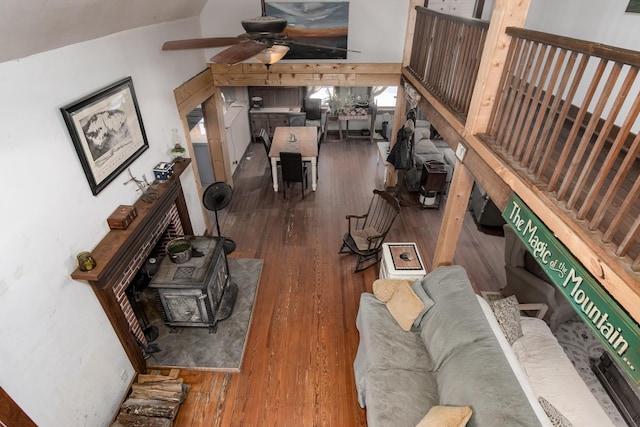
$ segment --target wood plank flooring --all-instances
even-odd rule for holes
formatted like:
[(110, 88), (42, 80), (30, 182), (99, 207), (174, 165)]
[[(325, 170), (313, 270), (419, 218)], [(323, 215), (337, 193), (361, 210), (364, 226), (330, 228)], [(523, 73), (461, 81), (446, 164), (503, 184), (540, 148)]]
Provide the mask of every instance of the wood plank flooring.
[[(263, 147), (253, 143), (236, 173), (232, 203), (219, 213), (222, 233), (236, 241), (237, 249), (230, 257), (264, 259), (264, 265), (242, 368), (239, 374), (181, 370), (180, 375), (191, 387), (174, 425), (183, 426), (366, 426), (365, 411), (358, 406), (353, 374), (353, 362), (359, 341), (355, 321), (361, 292), (369, 291), (378, 273), (377, 265), (357, 274), (353, 273), (355, 257), (338, 253), (346, 226), (345, 214), (366, 212), (373, 188), (382, 188), (383, 167), (377, 164), (377, 147), (364, 140), (349, 140), (345, 142), (324, 142), (320, 151), (318, 189), (315, 193), (309, 187), (302, 201), (299, 185), (290, 189), (285, 200), (281, 192), (273, 193), (270, 171)], [(456, 255), (456, 263), (465, 266), (476, 290), (497, 290), (504, 286), (503, 237), (479, 233), (471, 216), (468, 212)], [(387, 242), (415, 241), (424, 261), (430, 269), (443, 210), (420, 210), (417, 205), (403, 208), (388, 237)]]

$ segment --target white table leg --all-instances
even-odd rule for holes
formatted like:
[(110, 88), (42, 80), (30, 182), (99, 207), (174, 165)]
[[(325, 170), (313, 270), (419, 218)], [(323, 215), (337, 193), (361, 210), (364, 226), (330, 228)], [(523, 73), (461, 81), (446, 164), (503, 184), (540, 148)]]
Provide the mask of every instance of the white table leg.
[(271, 157), (271, 166), (272, 174), (273, 186), (274, 192), (278, 192), (278, 180), (277, 167), (277, 163), (279, 159), (275, 157)]
[(311, 160), (311, 168), (312, 186), (312, 190), (316, 192), (317, 186), (317, 157), (312, 157)]

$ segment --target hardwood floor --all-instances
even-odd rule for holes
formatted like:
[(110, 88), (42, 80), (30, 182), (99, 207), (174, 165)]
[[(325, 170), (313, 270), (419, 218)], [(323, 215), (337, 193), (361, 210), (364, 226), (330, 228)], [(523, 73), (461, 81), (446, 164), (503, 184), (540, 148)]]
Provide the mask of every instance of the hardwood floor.
[[(222, 233), (236, 241), (237, 249), (230, 257), (264, 259), (264, 265), (242, 368), (239, 374), (181, 370), (181, 375), (190, 386), (189, 392), (176, 420), (176, 426), (366, 426), (365, 411), (358, 406), (353, 374), (353, 362), (359, 341), (355, 321), (361, 292), (369, 291), (378, 273), (377, 265), (357, 274), (353, 274), (354, 256), (337, 254), (346, 228), (345, 214), (366, 212), (373, 188), (381, 188), (382, 166), (377, 166), (377, 148), (367, 141), (350, 140), (346, 142), (325, 142), (320, 152), (318, 190), (314, 192), (308, 189), (303, 201), (298, 187), (292, 187), (284, 201), (282, 192), (274, 193), (265, 153), (261, 145), (251, 144), (247, 157), (237, 170), (232, 203), (219, 214)], [(465, 266), (476, 290), (497, 290), (504, 286), (503, 238), (478, 232), (471, 216), (468, 212), (456, 255), (456, 263)], [(415, 241), (424, 261), (430, 269), (443, 210), (423, 210), (413, 206), (403, 208), (386, 241)]]

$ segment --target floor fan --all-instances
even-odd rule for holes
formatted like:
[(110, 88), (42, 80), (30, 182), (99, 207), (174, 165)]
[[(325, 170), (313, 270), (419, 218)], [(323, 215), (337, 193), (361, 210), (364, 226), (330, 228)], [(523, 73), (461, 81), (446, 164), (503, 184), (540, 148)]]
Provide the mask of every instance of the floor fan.
[(231, 186), (223, 182), (217, 182), (208, 186), (203, 193), (203, 203), (206, 209), (214, 212), (215, 214), (217, 233), (219, 237), (224, 238), (223, 246), (225, 254), (229, 254), (235, 250), (236, 246), (235, 242), (233, 240), (223, 237), (220, 231), (218, 216), (218, 211), (226, 207), (230, 203), (233, 191)]
[[(225, 254), (225, 261), (227, 264), (227, 270), (230, 274), (227, 257), (226, 256), (235, 250), (236, 246), (235, 242), (228, 238), (223, 237), (220, 230), (218, 215), (218, 211), (224, 208), (230, 203), (233, 191), (231, 186), (223, 182), (217, 182), (208, 186), (203, 193), (203, 203), (205, 208), (215, 213), (216, 226), (218, 236), (223, 239), (223, 250)], [(213, 332), (217, 332), (217, 325), (218, 321), (224, 320), (231, 316), (237, 298), (238, 288), (237, 284), (232, 281), (229, 276), (229, 285), (224, 291), (220, 303), (220, 305), (216, 311), (214, 321)]]

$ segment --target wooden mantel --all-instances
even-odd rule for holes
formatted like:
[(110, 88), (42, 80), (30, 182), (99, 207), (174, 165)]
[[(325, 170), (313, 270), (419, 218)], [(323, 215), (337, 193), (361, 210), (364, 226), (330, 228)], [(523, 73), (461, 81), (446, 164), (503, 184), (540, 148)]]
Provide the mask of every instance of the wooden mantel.
[(93, 270), (86, 272), (77, 269), (70, 275), (73, 279), (89, 282), (112, 325), (132, 364), (137, 372), (145, 372), (146, 364), (142, 350), (135, 337), (131, 332), (131, 328), (123, 312), (114, 290), (114, 286), (122, 281), (128, 265), (138, 254), (142, 246), (167, 212), (174, 205), (176, 206), (183, 230), (186, 235), (192, 235), (193, 231), (180, 180), (180, 176), (191, 162), (190, 158), (175, 162), (173, 176), (165, 182), (160, 184), (153, 184), (152, 188), (156, 193), (157, 198), (150, 202), (145, 202), (141, 198), (134, 203), (137, 210), (137, 216), (126, 230), (111, 230), (98, 244), (91, 252), (97, 264)]

